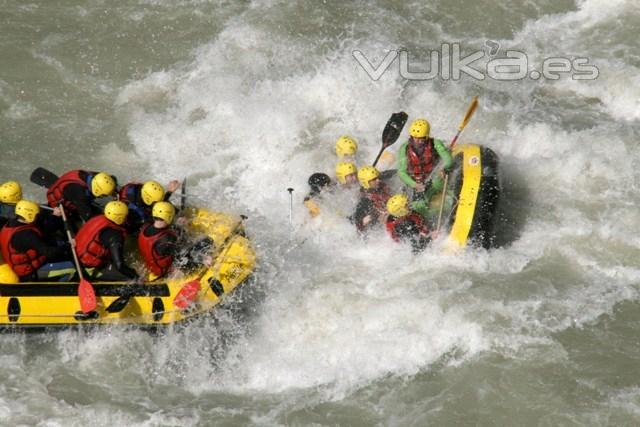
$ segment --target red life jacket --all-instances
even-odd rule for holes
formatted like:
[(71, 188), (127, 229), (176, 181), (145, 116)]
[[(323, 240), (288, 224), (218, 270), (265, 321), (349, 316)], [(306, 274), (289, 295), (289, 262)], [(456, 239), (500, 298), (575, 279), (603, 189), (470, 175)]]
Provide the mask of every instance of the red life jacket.
[[(359, 207), (364, 199), (371, 201), (371, 205), (366, 207), (366, 212), (362, 212), (362, 217), (356, 219), (356, 226), (359, 231), (363, 231), (375, 224), (382, 221), (384, 217), (383, 216), (386, 212), (386, 203), (391, 196), (389, 187), (385, 183), (381, 181), (377, 189), (365, 189), (361, 188), (360, 191), (361, 199), (359, 203)], [(362, 221), (366, 215), (373, 215), (373, 219), (366, 227), (362, 222)]]
[(143, 184), (137, 183), (128, 183), (121, 188), (119, 192), (119, 200), (127, 204), (135, 203), (136, 199), (135, 194), (141, 189)]
[(20, 277), (26, 276), (35, 272), (45, 262), (45, 256), (40, 254), (34, 249), (29, 249), (26, 253), (17, 251), (10, 242), (16, 233), (26, 230), (33, 230), (38, 236), (43, 237), (41, 232), (34, 224), (25, 224), (14, 227), (4, 226), (0, 232), (0, 244), (3, 258), (16, 274)]
[(168, 235), (176, 236), (175, 232), (168, 227), (150, 236), (145, 236), (145, 230), (152, 224), (146, 223), (141, 230), (138, 236), (138, 245), (140, 252), (144, 259), (146, 264), (153, 273), (158, 276), (162, 276), (166, 274), (171, 266), (173, 261), (173, 256), (171, 255), (162, 256), (157, 253), (154, 246), (159, 240)]
[(76, 210), (76, 208), (72, 201), (64, 200), (63, 192), (67, 185), (72, 184), (77, 184), (83, 186), (89, 191), (89, 187), (85, 180), (81, 179), (80, 172), (89, 173), (81, 170), (73, 170), (64, 174), (51, 186), (47, 192), (47, 200), (50, 207), (57, 207), (62, 200), (65, 210)]
[(407, 171), (417, 183), (423, 183), (432, 170), (437, 157), (437, 153), (434, 146), (434, 142), (432, 138), (428, 138), (422, 155), (415, 152), (411, 142), (408, 143), (406, 150), (408, 160)]
[(365, 197), (372, 201), (377, 211), (381, 213), (386, 212), (386, 204), (388, 200), (391, 196), (389, 187), (385, 183), (381, 181), (377, 189), (365, 190), (362, 191), (364, 197)]
[(422, 234), (427, 235), (429, 231), (424, 221), (423, 217), (416, 212), (412, 212), (404, 217), (397, 217), (390, 215), (387, 217), (386, 226), (388, 232), (395, 242), (401, 242), (401, 237), (397, 231), (397, 227), (401, 226), (411, 221), (416, 227), (419, 233)]
[(109, 249), (104, 246), (100, 240), (100, 233), (104, 230), (110, 228), (121, 233), (123, 241), (126, 233), (124, 229), (112, 222), (103, 215), (99, 215), (90, 219), (81, 227), (76, 236), (76, 250), (80, 263), (87, 267), (99, 267), (106, 263), (110, 255)]

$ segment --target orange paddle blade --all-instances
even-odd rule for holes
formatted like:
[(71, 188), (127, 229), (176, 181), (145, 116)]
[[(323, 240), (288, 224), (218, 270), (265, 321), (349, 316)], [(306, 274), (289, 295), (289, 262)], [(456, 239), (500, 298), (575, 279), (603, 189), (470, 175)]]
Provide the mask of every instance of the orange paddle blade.
[(181, 309), (185, 309), (194, 301), (198, 294), (200, 290), (200, 283), (196, 279), (185, 284), (178, 293), (174, 299), (173, 304), (177, 307)]
[(82, 312), (86, 314), (96, 309), (97, 304), (96, 299), (95, 291), (91, 283), (85, 279), (81, 279), (79, 284), (78, 291), (79, 299)]
[(478, 106), (478, 98), (476, 95), (472, 100), (464, 117), (458, 129), (459, 129), (460, 132), (467, 125)]

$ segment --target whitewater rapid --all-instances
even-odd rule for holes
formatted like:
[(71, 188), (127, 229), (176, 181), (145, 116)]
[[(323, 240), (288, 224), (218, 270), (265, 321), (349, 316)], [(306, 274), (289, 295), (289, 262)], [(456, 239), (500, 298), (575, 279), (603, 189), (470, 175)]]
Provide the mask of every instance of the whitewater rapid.
[[(0, 417), (16, 423), (62, 425), (74, 419), (137, 425), (215, 425), (217, 420), (256, 425), (322, 424), (417, 425), (503, 424), (519, 415), (525, 424), (634, 424), (640, 415), (640, 386), (630, 373), (637, 368), (637, 305), (640, 289), (638, 214), (639, 48), (640, 7), (635, 1), (513, 2), (509, 6), (428, 2), (337, 3), (257, 1), (231, 5), (224, 2), (143, 2), (148, 9), (112, 9), (115, 33), (130, 41), (130, 27), (164, 36), (153, 40), (149, 70), (114, 76), (96, 71), (95, 77), (61, 53), (84, 27), (37, 42), (32, 52), (64, 82), (41, 83), (49, 94), (78, 81), (78, 93), (69, 93), (75, 114), (57, 114), (61, 105), (21, 96), (19, 84), (0, 73), (1, 115), (11, 141), (19, 141), (32, 123), (36, 139), (52, 128), (53, 143), (44, 147), (33, 142), (8, 155), (7, 177), (20, 173), (19, 157), (34, 165), (67, 153), (52, 165), (62, 169), (89, 156), (96, 167), (111, 168), (123, 181), (153, 177), (163, 182), (187, 176), (189, 197), (214, 208), (247, 215), (247, 229), (261, 257), (253, 294), (245, 295), (245, 316), (223, 311), (180, 332), (153, 338), (137, 331), (71, 332), (41, 338), (3, 337), (2, 361), (15, 369), (1, 371)], [(452, 138), (471, 99), (477, 95), (481, 104), (459, 141), (485, 144), (499, 155), (503, 187), (499, 247), (489, 250), (470, 248), (456, 255), (446, 252), (440, 239), (419, 256), (392, 242), (380, 231), (364, 242), (346, 220), (309, 220), (302, 204), (311, 172), (333, 173), (335, 139), (346, 133), (359, 140), (358, 163), (371, 162), (379, 150), (382, 129), (392, 112), (407, 111), (409, 118), (428, 117), (435, 137)], [(558, 79), (406, 81), (395, 61), (377, 81), (371, 79), (353, 56), (357, 49), (377, 65), (391, 49), (410, 52), (417, 70), (445, 42), (462, 44), (466, 52), (487, 51), (489, 46), (525, 52), (532, 72), (548, 57), (585, 57), (600, 71), (595, 81), (577, 81), (567, 74)], [(126, 64), (130, 56), (144, 62), (143, 49), (125, 54), (97, 53), (99, 66), (117, 75), (106, 63)], [(101, 28), (103, 10), (77, 4), (68, 15)], [(163, 16), (172, 14), (182, 32), (173, 43)], [(64, 123), (83, 144), (75, 150), (65, 138)], [(289, 187), (294, 188), (293, 224), (289, 224)], [(97, 45), (102, 32), (89, 39)]]

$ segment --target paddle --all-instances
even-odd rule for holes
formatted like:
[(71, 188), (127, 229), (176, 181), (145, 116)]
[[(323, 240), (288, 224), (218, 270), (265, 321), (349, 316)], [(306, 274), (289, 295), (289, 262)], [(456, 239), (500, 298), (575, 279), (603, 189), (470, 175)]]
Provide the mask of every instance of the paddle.
[(106, 308), (105, 310), (110, 313), (117, 313), (121, 311), (125, 308), (129, 301), (132, 296), (134, 296), (133, 293), (128, 293), (128, 294), (120, 296), (110, 304)]
[[(174, 299), (173, 304), (179, 308), (184, 309), (186, 308), (195, 300), (199, 293), (200, 289), (200, 284), (198, 280), (192, 280), (192, 281), (183, 286)], [(240, 215), (240, 219), (222, 243), (218, 247), (214, 254), (212, 254), (212, 259), (215, 261), (225, 248), (228, 242), (235, 236), (239, 229), (243, 225), (243, 221), (248, 218), (244, 215)]]
[[(455, 136), (452, 140), (449, 146), (449, 151), (451, 151), (455, 145), (462, 131), (466, 126), (477, 108), (478, 104), (478, 97), (474, 96), (461, 123)], [(442, 198), (437, 223), (436, 231), (440, 230), (442, 219), (445, 202), (446, 195), (448, 184), (448, 180), (449, 174), (447, 173), (444, 180), (442, 194)]]
[(187, 199), (186, 190), (187, 178), (185, 177), (182, 182), (181, 189), (181, 193), (180, 202), (181, 200), (180, 207), (180, 211), (181, 213), (184, 209), (186, 204), (186, 197)]
[(291, 188), (287, 188), (287, 190), (289, 194), (290, 203), (289, 210), (289, 224), (292, 225), (293, 211), (293, 193), (294, 189), (290, 187)]
[(374, 167), (375, 167), (383, 152), (387, 148), (396, 142), (409, 116), (404, 112), (400, 112), (398, 113), (393, 113), (387, 123), (383, 131), (382, 136), (382, 146), (379, 152), (372, 165)]
[[(193, 280), (183, 286), (174, 299), (174, 305), (175, 305), (183, 309), (189, 306), (197, 296), (200, 289), (200, 285), (198, 280)], [(133, 294), (127, 294), (119, 297), (110, 304), (106, 309), (107, 312), (112, 313), (117, 313), (121, 311), (125, 308)], [(227, 237), (219, 247), (219, 250), (211, 256), (214, 260), (218, 257), (222, 250), (231, 238), (236, 234), (246, 216), (241, 215), (241, 219), (231, 231)]]
[(71, 243), (72, 241), (72, 235), (63, 206), (60, 203), (59, 207), (61, 211), (64, 224), (68, 239), (71, 246), (71, 250), (75, 264), (80, 280), (78, 287), (78, 295), (82, 312), (86, 314), (96, 309), (97, 305), (95, 291), (91, 283), (84, 279), (81, 266), (79, 262), (75, 248)]
[(52, 172), (42, 167), (37, 167), (39, 168), (34, 169), (30, 176), (30, 181), (35, 184), (43, 187), (48, 188), (52, 185), (58, 180), (58, 176)]

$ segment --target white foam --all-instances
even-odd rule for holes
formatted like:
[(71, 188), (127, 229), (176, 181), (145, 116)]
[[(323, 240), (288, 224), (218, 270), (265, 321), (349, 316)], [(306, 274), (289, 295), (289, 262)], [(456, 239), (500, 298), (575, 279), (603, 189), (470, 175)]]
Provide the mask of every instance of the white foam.
[(386, 297), (388, 283), (378, 283), (377, 295), (370, 295), (366, 288), (350, 280), (346, 283), (337, 283), (333, 286), (319, 285), (299, 296), (297, 301), (286, 299), (275, 301), (267, 307), (259, 322), (260, 329), (250, 341), (244, 342), (230, 354), (232, 376), (226, 379), (226, 386), (238, 390), (260, 390), (281, 391), (292, 388), (306, 388), (337, 383), (332, 393), (341, 394), (354, 387), (388, 374), (411, 375), (427, 367), (447, 352), (457, 350), (474, 354), (486, 347), (479, 326), (462, 318), (461, 313), (452, 312), (444, 313), (437, 304), (426, 299), (405, 296)]
[(570, 91), (579, 96), (598, 99), (606, 112), (617, 119), (628, 120), (637, 120), (640, 116), (640, 84), (638, 68), (619, 58), (619, 51), (628, 52), (627, 56), (637, 50), (638, 44), (634, 39), (621, 40), (619, 34), (625, 22), (640, 18), (640, 6), (634, 0), (618, 0), (610, 2), (599, 0), (584, 0), (577, 3), (578, 7), (576, 11), (561, 14), (549, 15), (530, 21), (515, 35), (514, 40), (502, 40), (503, 49), (513, 47), (524, 50), (533, 69), (541, 70), (543, 60), (550, 57), (575, 58), (587, 58), (588, 64), (598, 67), (598, 76), (596, 80), (575, 80), (566, 74), (557, 82), (541, 80), (538, 84), (547, 84)]
[[(349, 390), (388, 375), (413, 375), (454, 352), (464, 361), (490, 348), (510, 354), (542, 345), (559, 358), (564, 354), (548, 334), (573, 326), (589, 323), (624, 299), (637, 297), (631, 284), (639, 272), (632, 266), (604, 262), (588, 248), (613, 235), (627, 244), (636, 243), (626, 230), (634, 224), (635, 215), (622, 215), (625, 226), (613, 224), (616, 208), (609, 203), (628, 199), (636, 156), (627, 149), (629, 142), (609, 120), (576, 130), (560, 128), (557, 124), (511, 114), (513, 109), (528, 105), (537, 84), (482, 82), (509, 95), (504, 105), (498, 96), (482, 103), (462, 139), (490, 145), (517, 176), (523, 203), (515, 208), (527, 212), (516, 241), (494, 252), (470, 249), (454, 255), (442, 252), (440, 240), (419, 256), (411, 257), (409, 249), (394, 245), (382, 231), (363, 243), (349, 224), (338, 216), (317, 221), (307, 219), (301, 204), (309, 174), (320, 170), (332, 175), (335, 159), (331, 153), (336, 137), (348, 133), (360, 141), (360, 159), (373, 158), (378, 150), (381, 130), (390, 113), (404, 108), (412, 118), (427, 115), (437, 136), (449, 139), (470, 98), (468, 85), (454, 86), (446, 97), (436, 84), (405, 84), (394, 71), (372, 83), (350, 55), (354, 47), (366, 52), (384, 52), (393, 46), (393, 37), (383, 32), (377, 40), (349, 41), (329, 55), (318, 55), (315, 46), (271, 32), (251, 20), (237, 17), (212, 41), (194, 52), (194, 61), (129, 84), (118, 96), (117, 106), (133, 113), (129, 135), (139, 157), (152, 159), (150, 174), (163, 179), (187, 175), (196, 177), (192, 189), (211, 204), (250, 213), (249, 229), (258, 243), (263, 270), (259, 274), (269, 292), (255, 321), (255, 328), (231, 347), (218, 369), (210, 365), (199, 337), (190, 358), (192, 368), (183, 373), (193, 391), (220, 389), (242, 392), (325, 387), (330, 396), (341, 396)], [(575, 12), (537, 18), (507, 42), (526, 49), (534, 61), (552, 53), (580, 54), (588, 49), (579, 40), (589, 29), (635, 10), (631, 2), (584, 1)], [(603, 73), (597, 82), (539, 82), (556, 95), (598, 97), (612, 118), (637, 117), (634, 69), (617, 74)], [(542, 272), (532, 279), (530, 273), (562, 256), (571, 268), (550, 279)], [(289, 195), (285, 188), (294, 187), (294, 225), (288, 226)], [(173, 360), (174, 348), (159, 356), (159, 360)], [(485, 282), (493, 279), (498, 287), (493, 295)], [(253, 3), (253, 13), (264, 5)], [(565, 36), (566, 28), (577, 29)]]

